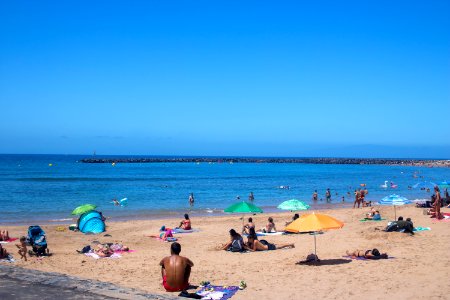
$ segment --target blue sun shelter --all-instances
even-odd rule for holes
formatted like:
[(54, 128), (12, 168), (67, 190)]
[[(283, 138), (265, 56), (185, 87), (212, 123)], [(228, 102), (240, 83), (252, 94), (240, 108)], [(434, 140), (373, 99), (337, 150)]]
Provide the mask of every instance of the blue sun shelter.
[(101, 213), (97, 211), (93, 210), (91, 210), (81, 215), (78, 221), (78, 228), (81, 232), (86, 233), (92, 233), (96, 234), (101, 233), (105, 231), (105, 224), (104, 219)]

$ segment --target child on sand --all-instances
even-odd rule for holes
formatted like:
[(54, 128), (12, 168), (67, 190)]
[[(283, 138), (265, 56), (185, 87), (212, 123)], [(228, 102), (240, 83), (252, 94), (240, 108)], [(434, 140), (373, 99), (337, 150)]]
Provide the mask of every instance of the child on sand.
[(21, 257), (20, 258), (25, 260), (26, 262), (27, 260), (27, 252), (26, 237), (24, 236), (23, 235), (20, 239), (20, 244), (16, 244), (16, 246), (19, 250), (18, 249), (18, 253)]

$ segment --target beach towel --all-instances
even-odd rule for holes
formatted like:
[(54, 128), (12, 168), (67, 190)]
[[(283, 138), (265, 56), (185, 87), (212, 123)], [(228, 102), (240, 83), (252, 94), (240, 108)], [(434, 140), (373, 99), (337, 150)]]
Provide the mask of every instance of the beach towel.
[(15, 262), (15, 260), (11, 254), (8, 254), (8, 256), (6, 258), (0, 259), (0, 262), (4, 262), (13, 263)]
[(416, 227), (412, 230), (415, 232), (424, 231), (428, 231), (432, 229), (429, 227)]
[[(381, 259), (372, 259), (368, 259), (364, 257), (363, 257), (347, 256), (343, 256), (343, 258), (346, 258), (354, 260), (367, 260), (365, 261), (370, 260), (384, 260), (380, 258)], [(390, 256), (386, 259), (394, 259), (395, 257)]]
[(172, 233), (174, 234), (189, 233), (198, 232), (201, 230), (197, 229), (193, 229), (187, 230), (179, 228), (174, 228), (176, 229), (172, 229)]
[(378, 220), (368, 219), (364, 219), (358, 220), (361, 222), (371, 222), (369, 221), (375, 222), (379, 221), (383, 221), (387, 220), (383, 218)]
[(111, 256), (107, 257), (101, 257), (97, 254), (93, 252), (87, 252), (89, 253), (85, 253), (85, 255), (91, 257), (95, 259), (106, 258), (110, 258), (112, 259), (119, 258), (122, 256), (118, 253), (113, 253)]
[(11, 238), (9, 239), (4, 241), (0, 241), (0, 244), (5, 244), (18, 240), (18, 238)]
[(239, 290), (239, 286), (223, 286), (209, 285), (204, 287), (203, 287), (197, 292), (196, 293), (201, 296), (202, 296), (202, 299), (212, 299), (217, 300), (219, 299), (224, 300), (229, 299)]

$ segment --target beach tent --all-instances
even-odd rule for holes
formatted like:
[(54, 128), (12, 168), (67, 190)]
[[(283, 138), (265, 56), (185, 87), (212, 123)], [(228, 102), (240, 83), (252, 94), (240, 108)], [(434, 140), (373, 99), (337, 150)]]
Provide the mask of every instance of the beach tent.
[(343, 227), (344, 223), (330, 216), (322, 214), (317, 214), (313, 212), (312, 214), (308, 214), (304, 215), (300, 218), (294, 221), (285, 228), (285, 231), (294, 233), (305, 232), (313, 232), (314, 237), (315, 257), (317, 260), (316, 243), (316, 233), (324, 230), (335, 229), (339, 229)]
[(81, 215), (78, 221), (78, 228), (81, 232), (86, 233), (101, 233), (105, 231), (105, 222), (104, 224), (103, 218), (100, 212), (93, 210), (91, 210)]

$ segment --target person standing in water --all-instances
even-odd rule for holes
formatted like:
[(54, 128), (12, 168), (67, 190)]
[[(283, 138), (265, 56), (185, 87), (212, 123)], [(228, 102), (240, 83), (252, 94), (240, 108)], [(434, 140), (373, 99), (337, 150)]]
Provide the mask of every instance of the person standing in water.
[(312, 196), (313, 201), (317, 201), (318, 199), (318, 195), (317, 190), (315, 190)]
[(189, 197), (189, 201), (190, 207), (193, 207), (194, 205), (194, 200), (195, 202), (193, 193), (190, 193)]
[(326, 193), (325, 197), (326, 195), (326, 200), (327, 202), (331, 202), (331, 193), (329, 188), (327, 188)]
[(254, 197), (253, 192), (250, 192), (248, 199), (251, 203), (252, 202), (254, 201)]

